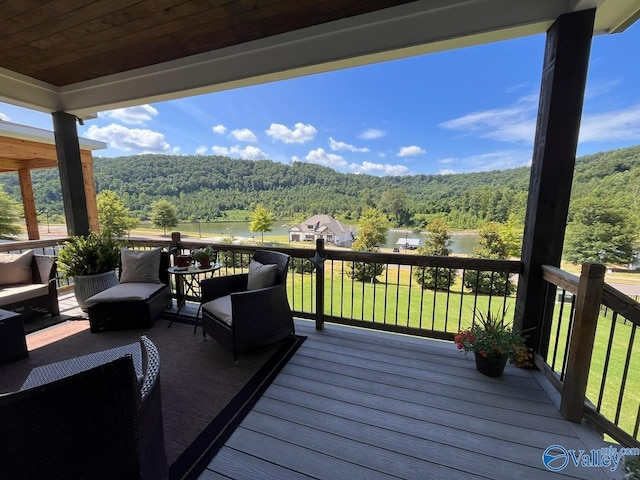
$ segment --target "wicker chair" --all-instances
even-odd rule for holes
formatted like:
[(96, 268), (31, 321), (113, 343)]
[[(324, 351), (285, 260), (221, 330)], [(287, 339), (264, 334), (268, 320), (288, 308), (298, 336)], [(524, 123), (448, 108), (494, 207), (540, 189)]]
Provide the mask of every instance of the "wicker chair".
[[(275, 285), (254, 290), (247, 290), (249, 273), (210, 278), (202, 281), (202, 308), (204, 333), (209, 335), (226, 347), (232, 349), (235, 362), (237, 362), (237, 352), (254, 347), (271, 344), (295, 333), (293, 318), (287, 298), (286, 281), (290, 257), (285, 254), (273, 251), (257, 250), (252, 258), (264, 265), (277, 264), (276, 270)], [(218, 307), (222, 304), (228, 315), (221, 315)]]
[[(3, 429), (0, 439), (0, 472), (7, 478), (35, 479), (100, 478), (162, 479), (168, 478), (160, 400), (159, 359), (154, 344), (144, 337), (138, 343), (33, 369), (22, 390), (0, 397), (0, 423)], [(141, 386), (137, 374), (135, 364), (145, 375)]]

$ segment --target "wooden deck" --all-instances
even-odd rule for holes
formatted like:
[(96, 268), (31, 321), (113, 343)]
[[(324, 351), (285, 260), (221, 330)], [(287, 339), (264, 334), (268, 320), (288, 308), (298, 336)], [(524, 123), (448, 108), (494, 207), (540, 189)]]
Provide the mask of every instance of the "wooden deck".
[[(466, 359), (452, 343), (327, 324), (322, 332), (316, 331), (312, 322), (296, 320), (297, 333), (309, 337), (199, 478), (206, 479), (286, 479), (301, 478), (338, 479), (516, 479), (585, 479), (622, 478), (622, 466), (614, 473), (600, 469), (573, 466), (572, 462), (561, 472), (549, 472), (542, 463), (542, 454), (549, 445), (560, 445), (569, 450), (584, 451), (607, 446), (588, 425), (573, 424), (562, 419), (558, 410), (559, 396), (541, 373), (508, 366), (502, 378), (494, 379), (478, 373), (472, 358)], [(60, 294), (61, 315), (66, 318), (84, 316), (71, 292)], [(40, 342), (56, 341), (40, 334)]]
[(476, 372), (474, 360), (466, 358), (449, 343), (330, 325), (318, 333), (310, 322), (296, 321), (297, 333), (309, 336), (307, 340), (209, 465), (200, 478), (268, 479), (311, 478), (335, 479), (422, 478), (447, 479), (543, 479), (578, 478), (583, 479), (620, 478), (622, 467), (613, 475), (599, 468), (575, 467), (572, 462), (561, 472), (551, 472), (543, 466), (542, 455), (547, 446), (558, 445), (578, 451), (604, 447), (604, 443), (590, 427), (564, 421), (557, 410), (557, 396), (544, 377), (537, 372), (508, 367), (502, 378), (494, 379)]

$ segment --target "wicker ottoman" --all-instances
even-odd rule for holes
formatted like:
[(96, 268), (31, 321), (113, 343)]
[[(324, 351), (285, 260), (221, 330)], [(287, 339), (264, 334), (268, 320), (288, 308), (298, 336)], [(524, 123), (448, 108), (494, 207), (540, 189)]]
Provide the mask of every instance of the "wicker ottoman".
[(22, 318), (21, 315), (14, 312), (0, 309), (0, 363), (25, 358), (28, 354)]

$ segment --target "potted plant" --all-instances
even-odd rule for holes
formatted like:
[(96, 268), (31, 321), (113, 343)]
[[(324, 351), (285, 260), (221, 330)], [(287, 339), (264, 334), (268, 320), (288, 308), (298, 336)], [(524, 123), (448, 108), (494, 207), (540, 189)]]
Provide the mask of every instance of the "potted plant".
[(74, 277), (74, 291), (78, 304), (83, 311), (87, 311), (86, 300), (93, 295), (118, 284), (118, 280), (114, 270), (119, 266), (120, 252), (119, 245), (109, 236), (101, 235), (93, 232), (85, 236), (74, 236), (62, 244), (62, 248), (58, 253), (57, 261), (61, 274), (65, 277)]
[(210, 265), (211, 259), (215, 259), (216, 251), (209, 245), (191, 251), (191, 257), (193, 260), (198, 262), (201, 268), (210, 268), (211, 264)]
[(490, 310), (485, 314), (478, 311), (471, 327), (465, 330), (461, 330), (454, 338), (457, 348), (462, 350), (466, 353), (473, 352), (475, 356), (477, 369), (483, 374), (494, 377), (502, 375), (507, 360), (519, 367), (530, 366), (531, 353), (525, 342), (526, 338), (505, 321), (506, 310), (501, 315), (493, 314)]

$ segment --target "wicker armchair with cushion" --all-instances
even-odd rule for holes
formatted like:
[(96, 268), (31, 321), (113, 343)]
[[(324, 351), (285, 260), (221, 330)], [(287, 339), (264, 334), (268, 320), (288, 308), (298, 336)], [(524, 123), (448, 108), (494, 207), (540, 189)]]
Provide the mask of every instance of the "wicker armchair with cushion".
[(100, 478), (162, 479), (168, 478), (168, 466), (165, 452), (160, 393), (159, 359), (155, 345), (143, 336), (140, 342), (35, 368), (31, 373), (20, 391), (0, 396), (0, 422), (2, 429), (0, 440), (0, 472), (7, 478), (35, 479)]
[(273, 251), (257, 250), (254, 255), (249, 267), (249, 273), (209, 278), (201, 282), (202, 298), (203, 326), (204, 332), (232, 351), (237, 362), (237, 352), (258, 346), (271, 344), (295, 333), (293, 318), (287, 297), (286, 280), (290, 257), (285, 254)]

